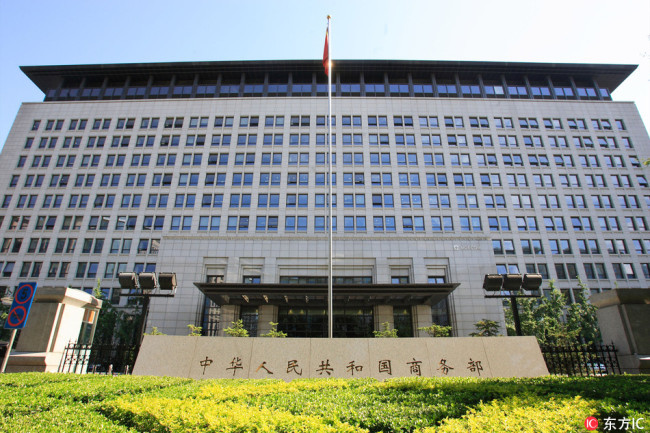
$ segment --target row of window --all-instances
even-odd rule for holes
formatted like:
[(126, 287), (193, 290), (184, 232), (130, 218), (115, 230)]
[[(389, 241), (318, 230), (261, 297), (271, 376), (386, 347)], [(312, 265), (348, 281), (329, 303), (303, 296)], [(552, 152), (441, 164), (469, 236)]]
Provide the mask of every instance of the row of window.
[[(67, 208), (85, 208), (91, 203), (94, 208), (111, 208), (116, 206), (116, 194), (96, 194), (92, 202), (89, 194), (70, 194), (67, 203)], [(546, 209), (561, 209), (560, 196), (552, 194), (539, 194), (537, 198), (538, 207)], [(570, 209), (588, 209), (587, 200), (583, 194), (564, 195), (565, 206)], [(593, 209), (615, 209), (613, 196), (605, 195), (590, 195)], [(478, 194), (456, 194), (456, 205), (461, 208), (479, 208)], [(635, 195), (619, 195), (615, 198), (620, 209), (641, 209), (639, 198)], [(142, 194), (130, 194), (122, 194), (118, 203), (121, 208), (139, 208), (142, 203)], [(511, 203), (513, 208), (534, 208), (533, 197), (529, 194), (511, 194)], [(416, 187), (421, 185), (419, 173), (398, 173), (398, 186)], [(38, 202), (39, 194), (19, 194), (15, 208), (35, 208)], [(61, 208), (65, 196), (61, 194), (45, 194), (40, 208)], [(393, 186), (393, 173), (372, 173), (371, 178), (371, 186)], [(365, 177), (363, 173), (343, 173), (343, 186), (360, 186), (365, 184)], [(170, 194), (148, 194), (148, 207), (167, 207)], [(253, 184), (253, 173), (235, 173), (232, 177), (232, 186), (248, 186)], [(449, 182), (446, 174), (426, 174), (426, 186), (448, 186)], [(506, 208), (506, 203), (503, 195), (484, 195), (486, 208)], [(450, 203), (449, 194), (429, 194), (430, 207), (449, 207)], [(200, 173), (180, 174), (178, 186), (198, 186)], [(472, 174), (453, 174), (453, 183), (457, 186), (474, 186), (474, 178)], [(213, 207), (221, 207), (224, 194), (203, 193), (201, 203), (206, 208), (215, 196)], [(226, 174), (206, 174), (205, 186), (225, 186)], [(118, 187), (121, 174), (103, 174), (99, 186), (106, 187)], [(76, 175), (74, 187), (93, 187), (95, 174)], [(309, 173), (289, 174), (287, 181), (289, 185), (308, 185)], [(260, 177), (260, 185), (280, 185), (281, 173), (271, 173)], [(512, 186), (528, 186), (527, 176), (522, 175), (506, 175), (508, 184)], [(126, 186), (145, 186), (146, 174), (129, 174)], [(501, 180), (499, 175), (481, 175), (481, 184), (501, 185)], [(550, 174), (534, 178), (537, 186), (553, 186), (553, 178)], [(155, 186), (169, 186), (171, 181), (171, 175), (160, 175), (154, 178)], [(577, 178), (572, 175), (567, 176), (559, 175), (562, 186), (579, 185)], [(178, 197), (189, 197), (185, 207), (194, 207), (197, 195), (192, 193), (178, 193), (176, 203), (180, 202)], [(610, 177), (615, 186), (624, 184), (630, 180), (625, 175)], [(36, 176), (28, 186), (39, 187), (43, 181), (40, 177)], [(13, 195), (4, 195), (3, 207), (9, 207)], [(326, 178), (317, 174), (315, 182), (319, 185), (325, 185)], [(324, 194), (315, 194), (316, 207), (323, 201)], [(373, 205), (382, 194), (372, 194)], [(646, 206), (650, 207), (650, 195), (645, 195)], [(259, 201), (263, 200), (270, 194), (258, 194)], [(387, 193), (382, 196), (393, 198), (393, 194)], [(336, 193), (332, 205), (337, 206)], [(356, 193), (357, 196), (365, 197), (365, 193)], [(400, 194), (404, 196), (409, 195), (420, 196), (420, 194)], [(231, 197), (241, 195), (232, 192)], [(252, 194), (240, 194), (250, 198)], [(278, 193), (269, 196), (279, 197)], [(287, 197), (296, 196), (289, 193)]]
[[(363, 152), (334, 152), (331, 159), (332, 165), (337, 165), (337, 155), (341, 156), (342, 165), (364, 165), (365, 157), (368, 157), (370, 165), (392, 165), (393, 160), (399, 165), (419, 166), (420, 160), (424, 166), (451, 166), (472, 167), (470, 153), (449, 153), (447, 165), (444, 153), (433, 153), (371, 152), (367, 155)], [(573, 168), (579, 165), (585, 168), (599, 168), (603, 166), (610, 168), (626, 168), (626, 163), (622, 155), (578, 155), (577, 162), (572, 154), (556, 154), (549, 156), (545, 154), (530, 154), (526, 155), (505, 153), (501, 155), (501, 162), (504, 167), (525, 166), (525, 161), (532, 167), (548, 167), (552, 158), (557, 168)], [(280, 152), (266, 152), (259, 154), (255, 152), (241, 152), (233, 154), (233, 166), (255, 165), (258, 157), (261, 165), (282, 165), (284, 156), (286, 165), (324, 165), (328, 163), (327, 153), (291, 152), (284, 154)], [(155, 166), (175, 166), (179, 155), (181, 166), (203, 166), (204, 153), (187, 153), (180, 155), (173, 153), (160, 153), (154, 156)], [(231, 153), (208, 153), (205, 159), (208, 166), (229, 166)], [(131, 154), (130, 167), (153, 167), (152, 154)], [(497, 155), (476, 153), (476, 166), (483, 167), (499, 167)], [(103, 167), (125, 167), (127, 160), (127, 154), (107, 154)], [(81, 155), (79, 168), (99, 167), (101, 155)], [(30, 168), (47, 168), (53, 159), (48, 155), (33, 155)], [(69, 168), (74, 167), (77, 155), (58, 155), (56, 163), (57, 168)], [(629, 155), (629, 166), (640, 168), (641, 164), (637, 156)], [(20, 155), (16, 168), (26, 167), (27, 155)], [(15, 186), (20, 175), (13, 175), (10, 185)]]
[[(456, 208), (480, 208), (478, 194), (456, 194)], [(538, 207), (546, 209), (561, 209), (559, 197), (555, 195), (538, 195)], [(222, 207), (224, 194), (204, 193), (201, 197), (201, 207)], [(169, 194), (148, 194), (147, 208), (167, 208), (169, 200)], [(617, 195), (619, 209), (637, 209), (641, 207), (638, 197), (634, 195)], [(139, 208), (142, 203), (142, 194), (122, 194), (119, 207), (124, 208)], [(451, 203), (449, 194), (429, 194), (429, 207), (434, 208), (449, 208)], [(566, 207), (570, 209), (588, 209), (584, 195), (564, 195)], [(516, 209), (523, 208), (534, 208), (532, 195), (511, 195), (511, 206)], [(612, 197), (608, 195), (591, 195), (592, 203), (594, 209), (614, 209)], [(280, 194), (258, 194), (258, 207), (279, 207)], [(506, 208), (505, 195), (484, 195), (485, 208)], [(393, 194), (372, 194), (373, 207), (392, 207), (393, 199)], [(112, 208), (115, 204), (115, 194), (99, 194), (93, 202), (93, 206)], [(42, 204), (42, 208), (61, 208), (64, 195), (44, 195)], [(88, 206), (90, 195), (71, 195), (68, 204), (68, 208), (84, 208)], [(174, 203), (181, 204), (177, 207), (193, 207), (196, 200), (196, 194), (177, 194)], [(404, 181), (400, 175), (400, 185), (416, 185), (418, 181), (412, 173)], [(325, 205), (325, 194), (314, 194), (314, 203), (317, 208)], [(38, 195), (30, 195), (23, 207), (30, 208), (35, 208)], [(297, 194), (286, 194), (286, 201), (288, 207), (293, 200)], [(308, 194), (299, 194), (306, 206), (308, 206)], [(650, 196), (645, 196), (646, 205), (650, 208)], [(251, 194), (241, 194), (242, 198), (247, 197), (250, 205)], [(337, 195), (333, 193), (333, 206), (337, 205)], [(231, 205), (235, 196), (239, 198), (240, 194), (232, 194), (231, 199)], [(365, 194), (354, 194), (359, 197)], [(365, 198), (361, 199), (365, 204)]]
[[(46, 274), (42, 275), (44, 261), (23, 261), (18, 274), (18, 278), (38, 278), (43, 276), (47, 278), (68, 278), (71, 267), (71, 262), (63, 261), (50, 261)], [(106, 279), (118, 278), (119, 273), (127, 271), (127, 262), (106, 262), (104, 266), (104, 272), (99, 275), (99, 262), (79, 261), (73, 276), (78, 279), (102, 277)], [(639, 278), (633, 263), (613, 262), (609, 264), (616, 280), (635, 280)], [(589, 280), (605, 280), (609, 279), (606, 263), (597, 263), (583, 262), (584, 276)], [(576, 280), (580, 278), (577, 265), (573, 263), (554, 263), (555, 276), (559, 280)], [(539, 272), (544, 280), (551, 278), (548, 271), (548, 266), (542, 263), (526, 264), (526, 272)], [(15, 262), (10, 261), (4, 262), (0, 260), (0, 278), (10, 278), (14, 272)], [(156, 272), (156, 263), (134, 263), (133, 271), (137, 273), (146, 272)], [(497, 268), (497, 273), (520, 273), (518, 265), (498, 263)], [(643, 278), (650, 279), (650, 263), (640, 263)]]
[[(588, 279), (608, 279), (604, 264), (584, 263), (585, 273)], [(132, 239), (112, 239), (110, 246), (110, 254), (129, 254), (132, 246)], [(24, 261), (21, 268), (20, 277), (40, 277), (42, 262)], [(492, 240), (494, 253), (498, 255), (509, 254), (515, 254), (515, 250), (513, 240)], [(523, 254), (543, 254), (541, 241), (536, 239), (521, 239), (521, 247)], [(571, 255), (571, 247), (568, 239), (550, 239), (549, 244), (553, 254), (566, 254)], [(138, 254), (148, 253), (156, 254), (159, 247), (159, 239), (141, 239), (138, 244)], [(104, 239), (84, 239), (82, 253), (100, 254), (104, 243)], [(599, 254), (599, 247), (596, 239), (578, 239), (578, 243), (581, 253)], [(56, 253), (73, 253), (76, 245), (76, 239), (58, 238), (56, 244)], [(620, 250), (627, 247), (624, 239), (608, 239), (604, 241), (610, 254), (628, 254)], [(617, 270), (617, 263), (612, 263), (617, 280), (621, 278), (620, 269), (625, 270), (622, 278), (635, 279), (636, 275), (633, 264), (624, 264)], [(562, 268), (567, 272), (556, 274), (559, 279), (576, 279), (575, 265), (569, 264), (556, 263), (556, 271)], [(650, 240), (634, 240), (635, 247), (639, 254), (650, 254)], [(277, 221), (268, 221), (264, 219), (257, 219), (258, 230), (272, 230)], [(70, 263), (53, 261), (47, 274), (48, 278), (56, 277), (59, 263)], [(50, 239), (31, 239), (30, 248), (34, 245), (48, 243)], [(112, 278), (108, 270), (115, 270), (115, 263), (108, 263), (104, 278)], [(8, 251), (11, 239), (3, 241), (3, 252)], [(289, 222), (300, 230), (300, 219)], [(645, 277), (649, 278), (647, 271), (647, 264), (641, 264)], [(63, 273), (58, 274), (59, 278), (67, 277), (67, 269), (62, 269)], [(7, 271), (12, 271), (14, 265), (10, 265)], [(80, 274), (75, 278), (84, 278)], [(85, 266), (87, 262), (79, 262)]]
[[(362, 115), (342, 115), (332, 117), (332, 126), (336, 126), (337, 117), (341, 119), (339, 124), (344, 127), (362, 127)], [(309, 127), (311, 123), (311, 115), (290, 115), (288, 126), (293, 127)], [(367, 127), (388, 127), (389, 116), (383, 115), (368, 115), (367, 120)], [(442, 124), (447, 128), (465, 128), (465, 121), (463, 116), (444, 116)], [(414, 116), (394, 115), (392, 119), (392, 126), (399, 127), (414, 127)], [(591, 126), (594, 131), (610, 131), (614, 129), (612, 123), (609, 119), (591, 119)], [(419, 127), (426, 128), (436, 128), (440, 127), (438, 116), (418, 116)], [(467, 124), (472, 128), (490, 128), (490, 122), (487, 117), (469, 116)], [(239, 128), (256, 127), (260, 126), (260, 116), (239, 116)], [(165, 129), (182, 129), (184, 124), (185, 117), (167, 117), (162, 124)], [(265, 116), (263, 126), (281, 128), (285, 126), (285, 116)], [(521, 117), (517, 119), (519, 127), (523, 129), (541, 129), (537, 118), (529, 118)], [(494, 117), (493, 121), (496, 128), (503, 129), (514, 129), (515, 125), (511, 117)], [(44, 131), (59, 131), (63, 130), (65, 119), (48, 119), (44, 124)], [(567, 118), (566, 123), (570, 130), (588, 130), (586, 119)], [(114, 128), (118, 130), (133, 130), (136, 122), (134, 118), (118, 118)], [(188, 127), (192, 129), (197, 128), (208, 128), (210, 117), (190, 117)], [(216, 116), (213, 123), (213, 127), (234, 127), (234, 116)], [(72, 131), (85, 130), (89, 119), (70, 119), (67, 130)], [(542, 123), (546, 129), (563, 129), (562, 119), (556, 118), (543, 118)], [(153, 118), (142, 118), (140, 122), (140, 129), (158, 129), (160, 118)], [(91, 130), (109, 130), (111, 125), (111, 119), (93, 119)], [(626, 128), (623, 119), (615, 119), (614, 124), (617, 130), (625, 132)], [(316, 126), (326, 126), (328, 116), (316, 116)], [(35, 119), (32, 124), (31, 131), (38, 131), (41, 125), (41, 119)]]
[[(613, 275), (616, 280), (636, 280), (639, 278), (633, 263), (624, 263), (614, 262), (609, 264), (613, 271)], [(589, 280), (609, 280), (606, 263), (593, 263), (583, 262), (584, 274), (582, 278), (586, 277)], [(574, 263), (554, 263), (555, 277), (559, 280), (578, 280), (581, 278), (578, 272), (578, 266)], [(540, 263), (534, 264), (526, 264), (526, 273), (540, 273), (544, 280), (553, 278), (549, 273), (548, 264)], [(519, 265), (498, 263), (497, 266), (497, 274), (512, 273), (519, 274)], [(644, 278), (650, 278), (650, 263), (641, 263), (640, 265)]]
[[(642, 216), (601, 216), (594, 218), (586, 216), (573, 216), (568, 218), (573, 231), (595, 231), (596, 223), (602, 232), (620, 232), (625, 226), (629, 232), (643, 232), (649, 229), (646, 218)], [(515, 216), (513, 227), (509, 216), (488, 216), (486, 229), (490, 231), (512, 231), (516, 224), (516, 230), (522, 232), (539, 231), (538, 216)], [(483, 223), (486, 218), (478, 216), (459, 216), (457, 220), (460, 231), (483, 231)], [(569, 227), (564, 216), (546, 216), (541, 218), (541, 222), (547, 232), (566, 231)], [(425, 216), (401, 216), (403, 231), (425, 231)], [(431, 216), (431, 231), (454, 231), (454, 218), (450, 216)], [(395, 216), (371, 216), (376, 231), (395, 231)], [(114, 230), (136, 230), (138, 215), (122, 215), (116, 217)], [(167, 230), (192, 230), (192, 216), (174, 216), (169, 217), (170, 224)], [(166, 216), (155, 216), (151, 215), (142, 217), (142, 230), (162, 230)], [(362, 216), (344, 216), (344, 230), (366, 230), (366, 215)], [(107, 230), (112, 217), (91, 215), (88, 220), (87, 230)], [(57, 216), (41, 216), (36, 217), (34, 231), (40, 230), (51, 231), (55, 229)], [(60, 231), (80, 229), (83, 220), (82, 216), (62, 216)], [(248, 230), (248, 216), (228, 216), (228, 230)], [(12, 216), (7, 230), (25, 230), (29, 226), (30, 216)], [(349, 194), (344, 197), (344, 206), (354, 208), (365, 207), (365, 196)], [(417, 195), (401, 195), (402, 208), (422, 208), (421, 198)], [(233, 195), (230, 202), (232, 208), (250, 208), (250, 195)], [(291, 195), (287, 200), (285, 207), (307, 207), (307, 195)], [(378, 195), (373, 197), (373, 207), (393, 207), (392, 195)], [(270, 195), (258, 202), (260, 208), (277, 206), (277, 197)], [(205, 207), (221, 205), (221, 197), (208, 196), (201, 206)], [(206, 230), (204, 222), (209, 218), (217, 222), (221, 216), (200, 216), (198, 230)], [(324, 230), (324, 216), (314, 216), (314, 230)], [(178, 196), (175, 206), (180, 207), (187, 204), (187, 196)], [(299, 226), (307, 231), (307, 216), (298, 216), (304, 223)], [(317, 200), (320, 206), (325, 206), (325, 196)], [(346, 222), (355, 220), (361, 223), (350, 226)], [(245, 224), (230, 224), (238, 220), (245, 221)], [(286, 215), (285, 220), (291, 220), (294, 216)], [(285, 229), (291, 231), (291, 226), (286, 224)], [(276, 223), (279, 217), (274, 215)], [(267, 217), (259, 215), (258, 219)], [(336, 215), (334, 219), (336, 229)], [(219, 230), (218, 223), (215, 230)]]
[(419, 75), (411, 81), (406, 74), (387, 81), (382, 77), (383, 73), (356, 73), (357, 77), (351, 77), (347, 71), (345, 77), (335, 75), (331, 84), (313, 82), (320, 78), (308, 72), (295, 73), (291, 81), (286, 77), (279, 80), (272, 75), (267, 79), (260, 77), (252, 77), (248, 73), (224, 76), (219, 79), (211, 77), (207, 81), (200, 77), (178, 81), (169, 77), (161, 81), (159, 76), (154, 77), (153, 85), (145, 85), (146, 79), (141, 84), (125, 83), (123, 78), (119, 84), (113, 76), (105, 87), (103, 78), (92, 78), (81, 88), (76, 84), (60, 88), (51, 88), (46, 91), (46, 101), (85, 100), (145, 99), (239, 97), (295, 97), (326, 96), (330, 90), (334, 96), (398, 97), (443, 97), (581, 100), (611, 100), (608, 89), (599, 87), (593, 80), (570, 77), (543, 79), (522, 76), (502, 78), (486, 76), (478, 76), (460, 79), (453, 74), (446, 73), (436, 74), (434, 80), (429, 73)]
[[(570, 188), (585, 186), (595, 188), (607, 187), (604, 175), (585, 175), (582, 183), (578, 175), (559, 174), (556, 179), (550, 174), (533, 174), (531, 184), (526, 173), (514, 174), (506, 174), (504, 183), (499, 173), (481, 173), (476, 177), (471, 173), (453, 173), (450, 178), (446, 173), (426, 173), (424, 180), (429, 187), (446, 187), (452, 184), (459, 187), (489, 186), (536, 187), (551, 187), (560, 186)], [(232, 173), (230, 186), (253, 186), (254, 173)], [(151, 180), (151, 187), (172, 187), (173, 173), (154, 173)], [(33, 208), (37, 205), (38, 194), (18, 194), (15, 208)], [(286, 178), (286, 186), (298, 185), (309, 186), (309, 173), (287, 173)], [(199, 186), (200, 173), (181, 173), (178, 177), (178, 187)], [(398, 173), (399, 186), (421, 186), (419, 173)], [(205, 186), (226, 186), (226, 173), (206, 173), (204, 182)], [(616, 188), (631, 188), (633, 185), (629, 175), (609, 175), (610, 185)], [(260, 173), (259, 186), (282, 185), (280, 173)], [(392, 173), (371, 173), (371, 185), (393, 186)], [(120, 185), (121, 174), (103, 174), (98, 186), (115, 188)], [(89, 194), (73, 194), (69, 196), (68, 208), (87, 207)], [(67, 188), (71, 176), (54, 174), (50, 176), (49, 188)], [(125, 187), (145, 187), (147, 174), (128, 174)], [(95, 174), (77, 174), (75, 180), (74, 187), (92, 187), (95, 180)], [(358, 186), (364, 184), (363, 175), (352, 173), (344, 173), (343, 184), (347, 186)], [(46, 194), (43, 198), (43, 207), (47, 208), (51, 206), (57, 208), (61, 206), (63, 195)], [(595, 208), (612, 208), (611, 197), (607, 195), (592, 196), (592, 202)], [(45, 177), (41, 175), (27, 175), (25, 187), (36, 188), (41, 187)], [(631, 196), (618, 196), (620, 206), (626, 208), (639, 208), (639, 201)], [(573, 199), (567, 202), (568, 207), (585, 208), (584, 196), (572, 195)], [(326, 185), (326, 173), (314, 173), (314, 183), (318, 186)], [(5, 194), (0, 207), (9, 208), (13, 198), (13, 194)], [(114, 206), (115, 194), (97, 194), (95, 200), (102, 200), (106, 196), (111, 196), (109, 208)], [(642, 175), (636, 175), (638, 186), (648, 188), (647, 179)], [(550, 204), (540, 201), (541, 207), (558, 207), (557, 200)], [(336, 175), (332, 175), (333, 185), (336, 185)], [(17, 181), (14, 177), (10, 186)], [(522, 197), (517, 194), (512, 197)]]
[[(500, 147), (518, 147), (522, 145), (531, 148), (569, 148), (567, 136), (555, 136), (523, 135), (521, 138), (515, 135), (498, 135), (495, 142), (490, 134), (476, 134), (469, 136), (465, 134), (384, 134), (368, 134), (365, 140), (363, 134), (341, 133), (340, 137), (342, 146), (362, 146), (366, 144), (373, 146), (412, 146), (419, 145), (427, 147), (434, 146), (442, 146), (444, 137), (448, 146), (459, 147), (467, 147), (470, 141), (477, 147), (494, 147), (497, 142)], [(184, 136), (184, 147), (203, 147), (208, 143), (212, 146), (231, 146), (234, 137), (230, 134), (212, 134), (209, 139), (204, 133), (196, 135), (163, 135), (158, 138), (153, 135), (140, 135), (135, 137), (135, 147), (180, 147)], [(272, 134), (268, 133), (261, 136), (263, 146), (282, 146), (286, 142), (291, 146), (329, 145), (329, 134), (315, 134), (315, 138), (309, 133), (293, 133), (287, 135), (289, 141), (285, 141), (285, 134), (280, 133)], [(574, 148), (581, 149), (595, 148), (595, 142), (600, 148), (613, 149), (621, 147), (631, 149), (633, 145), (629, 137), (598, 136), (594, 139), (590, 136), (574, 136), (570, 138)], [(85, 148), (129, 148), (133, 136), (113, 136), (107, 141), (107, 136), (92, 136), (87, 139)], [(40, 137), (37, 147), (32, 136), (25, 140), (24, 149), (56, 149), (59, 142), (59, 137)], [(260, 134), (238, 134), (235, 141), (237, 146), (255, 146), (259, 143)], [(82, 137), (67, 137), (62, 138), (60, 149), (76, 149), (82, 146)], [(331, 135), (332, 146), (338, 144), (338, 134)]]
[[(549, 167), (551, 158), (557, 167), (574, 167), (578, 165), (587, 168), (597, 168), (604, 166), (611, 168), (625, 168), (626, 164), (623, 155), (605, 155), (600, 157), (596, 155), (577, 155), (577, 162), (572, 154), (530, 154), (526, 155), (505, 153), (499, 156), (504, 167), (523, 166), (526, 160), (531, 167)], [(220, 153), (187, 153), (180, 155), (173, 153), (160, 153), (155, 155), (147, 154), (131, 154), (130, 167), (141, 167), (156, 166), (175, 166), (178, 158), (183, 166), (202, 166), (205, 157), (208, 166), (216, 165), (228, 166), (231, 154), (224, 152)], [(259, 155), (261, 165), (283, 165), (283, 156), (287, 165), (307, 165), (311, 161), (318, 165), (327, 164), (327, 152), (320, 152), (312, 155), (308, 152), (266, 152), (259, 154), (250, 152), (248, 153), (235, 153), (233, 162), (235, 166), (242, 165), (255, 165), (256, 159)], [(445, 153), (423, 153), (421, 156), (424, 166), (445, 166)], [(472, 167), (470, 153), (451, 153), (447, 156), (449, 165)], [(479, 154), (475, 155), (477, 166), (499, 167), (496, 154)], [(107, 154), (104, 167), (125, 167), (127, 154)], [(391, 153), (371, 153), (369, 155), (371, 165), (391, 165)], [(78, 155), (59, 155), (56, 159), (55, 168), (73, 168)], [(99, 167), (101, 155), (81, 155), (79, 168)], [(33, 155), (31, 168), (48, 168), (53, 158), (47, 155)], [(345, 153), (341, 153), (343, 164), (363, 163), (363, 153)], [(405, 157), (409, 165), (417, 165), (418, 153), (407, 153)], [(629, 166), (640, 168), (641, 164), (637, 156), (629, 155)], [(28, 158), (20, 156), (17, 168), (25, 166)], [(336, 166), (337, 154), (335, 151), (332, 155), (332, 164)], [(395, 156), (398, 164), (404, 161), (398, 152)], [(12, 177), (12, 186), (16, 185), (18, 174)]]
[[(81, 254), (102, 254), (104, 247), (105, 238), (85, 238), (82, 243)], [(78, 241), (76, 238), (57, 238), (54, 244), (54, 253), (59, 254), (74, 254)], [(47, 253), (50, 243), (50, 238), (31, 238), (27, 245), (27, 253), (32, 254), (42, 254)], [(160, 246), (160, 239), (143, 239), (139, 240), (137, 247), (137, 254), (157, 254)], [(112, 239), (110, 244), (109, 253), (114, 254), (131, 254), (132, 239)], [(1, 253), (19, 253), (23, 244), (23, 238), (4, 238), (0, 250)]]
[[(51, 261), (46, 274), (42, 276), (43, 266), (43, 262), (39, 261), (23, 261), (18, 276), (20, 278), (38, 278), (43, 276), (47, 278), (67, 278), (71, 268), (71, 262)], [(99, 262), (93, 262), (79, 261), (73, 278), (95, 278), (99, 277), (108, 278), (117, 278), (120, 272), (127, 272), (126, 263), (109, 262), (105, 264), (105, 270), (103, 275), (98, 275), (99, 267)], [(8, 278), (12, 275), (15, 266), (15, 262), (4, 262), (0, 261), (0, 277)], [(156, 263), (134, 263), (133, 272), (139, 273), (144, 272), (155, 272), (156, 268)]]
[[(554, 255), (573, 255), (578, 252), (583, 255), (596, 254), (601, 254), (601, 249), (597, 239), (576, 239), (578, 247), (574, 253), (570, 239), (548, 239), (549, 252)], [(527, 255), (544, 255), (544, 250), (541, 239), (520, 239), (520, 243), (521, 253)], [(631, 250), (628, 246), (628, 242), (624, 239), (604, 239), (605, 244), (604, 249), (610, 254), (630, 254)], [(492, 239), (494, 254), (503, 255), (513, 255), (517, 254), (514, 241), (506, 239)], [(650, 254), (650, 239), (632, 239), (633, 249), (637, 254)]]
[[(421, 187), (420, 173), (398, 173), (398, 186)], [(371, 186), (393, 186), (393, 173), (371, 173)], [(426, 173), (426, 186), (448, 186), (450, 182), (445, 173)], [(612, 197), (608, 195), (591, 195), (592, 206), (597, 209), (605, 209), (614, 208)], [(343, 186), (365, 186), (365, 177), (363, 173), (343, 173)], [(251, 186), (253, 182), (253, 173), (233, 173), (230, 186)], [(32, 208), (36, 206), (39, 194), (19, 194), (16, 208)], [(64, 194), (47, 194), (43, 197), (42, 208), (61, 208)], [(85, 208), (89, 202), (90, 194), (71, 194), (68, 203), (69, 208)], [(617, 200), (620, 208), (640, 208), (639, 198), (634, 195), (618, 195)], [(561, 208), (558, 195), (538, 195), (539, 206), (543, 208)], [(475, 186), (474, 174), (455, 173), (452, 177), (454, 186)], [(512, 194), (511, 199), (514, 208), (533, 208), (531, 195)], [(585, 195), (564, 195), (567, 208), (587, 208)], [(200, 173), (181, 173), (178, 179), (178, 186), (198, 186)], [(289, 173), (287, 177), (287, 185), (309, 185), (309, 173)], [(226, 173), (212, 174), (208, 173), (205, 177), (205, 186), (226, 186)], [(121, 207), (139, 207), (143, 194), (122, 194)], [(100, 187), (119, 187), (121, 174), (103, 174), (99, 183)], [(261, 173), (259, 186), (281, 184), (281, 173)], [(74, 187), (92, 187), (95, 180), (95, 174), (77, 174)], [(506, 175), (507, 184), (511, 186), (529, 186), (526, 174)], [(128, 174), (125, 186), (145, 186), (146, 174)], [(96, 194), (94, 203), (96, 207), (103, 207), (104, 198), (108, 196), (107, 207), (114, 207), (116, 194)], [(533, 175), (535, 186), (555, 186), (553, 175)], [(156, 174), (153, 179), (153, 186), (171, 186), (172, 174)], [(501, 175), (481, 174), (481, 185), (501, 185)], [(560, 184), (564, 186), (580, 186), (577, 175), (558, 175)], [(24, 187), (40, 187), (43, 182), (43, 175), (28, 175)], [(627, 175), (613, 175), (609, 177), (614, 186), (628, 185), (630, 181)], [(67, 186), (68, 178), (53, 176), (49, 186)], [(599, 185), (604, 178), (597, 176), (586, 176), (588, 186)], [(324, 185), (326, 180), (325, 174), (316, 173), (315, 180), (317, 185)], [(477, 194), (469, 194), (470, 202), (477, 206)], [(465, 194), (457, 194), (459, 206), (465, 202)], [(11, 195), (6, 195), (2, 205), (10, 206)], [(16, 186), (13, 177), (10, 187)], [(646, 204), (650, 196), (645, 196)], [(149, 197), (158, 195), (151, 193)]]

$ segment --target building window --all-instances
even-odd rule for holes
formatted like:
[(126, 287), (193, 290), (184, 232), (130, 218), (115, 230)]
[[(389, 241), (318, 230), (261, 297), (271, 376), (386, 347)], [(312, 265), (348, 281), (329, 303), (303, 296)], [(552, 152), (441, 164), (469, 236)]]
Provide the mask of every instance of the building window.
[(393, 306), (393, 311), (394, 329), (396, 329), (398, 337), (413, 337), (413, 324), (412, 311), (410, 306)]
[(240, 312), (240, 319), (242, 320), (243, 326), (248, 332), (250, 337), (257, 337), (258, 321), (258, 308), (253, 306), (242, 306)]

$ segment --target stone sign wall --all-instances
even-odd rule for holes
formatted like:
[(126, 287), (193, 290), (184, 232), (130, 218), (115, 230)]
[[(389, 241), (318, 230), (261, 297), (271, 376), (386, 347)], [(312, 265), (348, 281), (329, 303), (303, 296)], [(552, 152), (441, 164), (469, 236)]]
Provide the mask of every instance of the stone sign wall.
[(381, 379), (416, 376), (429, 377), (533, 377), (547, 375), (548, 371), (535, 337), (398, 338), (358, 339), (300, 339), (164, 336), (147, 335), (144, 339), (133, 371), (134, 375), (172, 376), (199, 379), (225, 378), (276, 379), (290, 380), (300, 378), (371, 378)]

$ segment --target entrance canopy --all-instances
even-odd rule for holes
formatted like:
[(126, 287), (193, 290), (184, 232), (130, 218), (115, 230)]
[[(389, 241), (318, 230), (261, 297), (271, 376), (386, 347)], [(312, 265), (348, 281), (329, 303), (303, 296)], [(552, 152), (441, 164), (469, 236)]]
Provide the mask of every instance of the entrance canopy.
[[(253, 306), (270, 304), (275, 305), (293, 305), (318, 306), (327, 304), (328, 284), (256, 284), (234, 283), (207, 283), (195, 282), (194, 285), (211, 300), (218, 305), (248, 305)], [(333, 284), (334, 303), (339, 305), (360, 306), (383, 305), (435, 305), (447, 297), (460, 283), (433, 283), (431, 284)]]

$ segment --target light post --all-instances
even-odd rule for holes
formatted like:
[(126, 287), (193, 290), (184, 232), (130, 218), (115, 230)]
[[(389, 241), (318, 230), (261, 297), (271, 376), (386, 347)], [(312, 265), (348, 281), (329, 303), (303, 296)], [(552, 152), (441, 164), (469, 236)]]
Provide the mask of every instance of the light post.
[(542, 282), (542, 278), (541, 274), (504, 274), (487, 274), (484, 278), (483, 289), (486, 291), (485, 298), (509, 298), (511, 301), (511, 305), (516, 332), (517, 336), (523, 336), (517, 304), (517, 298), (534, 298), (541, 297), (540, 289)]
[(136, 342), (140, 345), (144, 334), (150, 301), (151, 297), (174, 297), (176, 292), (177, 285), (175, 273), (159, 273), (157, 279), (155, 273), (145, 272), (137, 274), (133, 272), (121, 272), (118, 276), (120, 286), (122, 290), (127, 290), (127, 293), (121, 293), (122, 296), (127, 296), (141, 298), (143, 299), (142, 308), (140, 315), (141, 321)]

